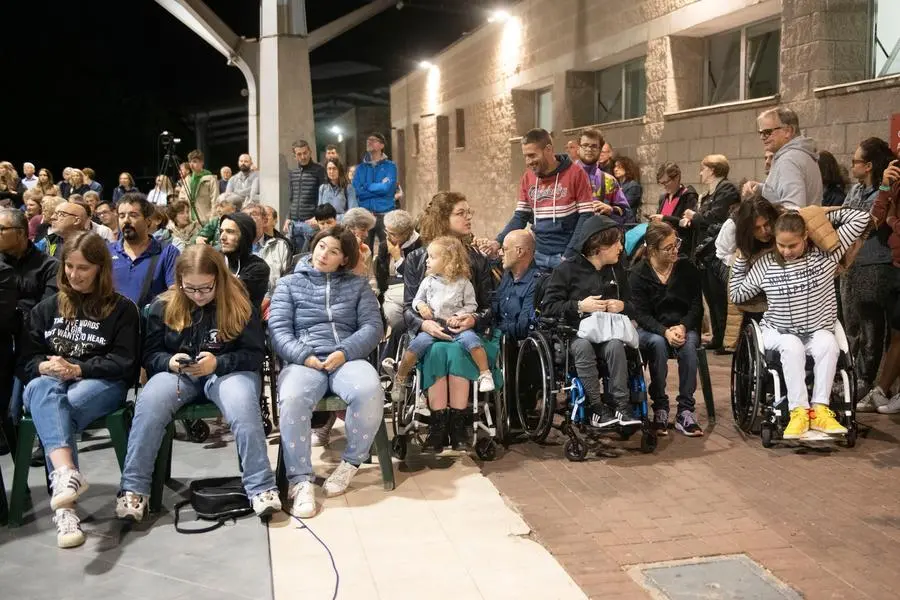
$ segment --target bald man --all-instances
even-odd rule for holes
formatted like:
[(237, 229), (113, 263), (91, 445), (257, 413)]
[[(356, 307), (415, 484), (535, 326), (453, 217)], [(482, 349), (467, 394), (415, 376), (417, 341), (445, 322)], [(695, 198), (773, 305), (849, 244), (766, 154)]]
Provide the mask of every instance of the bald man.
[(228, 180), (226, 189), (226, 193), (234, 193), (242, 196), (244, 201), (259, 201), (259, 185), (258, 172), (252, 170), (253, 161), (250, 155), (245, 153), (240, 155), (238, 162), (239, 172)]
[(63, 243), (67, 237), (84, 230), (88, 226), (89, 220), (85, 208), (80, 204), (65, 202), (58, 205), (50, 219), (51, 229), (47, 236), (35, 244), (36, 248), (50, 256), (56, 256), (60, 253)]
[(512, 230), (504, 239), (502, 247), (502, 264), (504, 271), (493, 302), (493, 309), (497, 326), (506, 334), (517, 340), (527, 337), (531, 320), (534, 314), (534, 301), (535, 289), (541, 274), (534, 261), (535, 241), (531, 232), (527, 230)]

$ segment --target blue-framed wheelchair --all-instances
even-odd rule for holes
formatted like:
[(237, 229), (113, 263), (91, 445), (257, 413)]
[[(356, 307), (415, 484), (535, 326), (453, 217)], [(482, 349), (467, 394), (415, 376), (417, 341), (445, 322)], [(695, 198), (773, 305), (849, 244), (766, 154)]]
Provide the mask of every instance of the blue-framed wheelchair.
[[(491, 392), (479, 392), (474, 382), (470, 385), (472, 397), (470, 404), (473, 448), (477, 457), (484, 462), (496, 459), (498, 446), (507, 444), (510, 424), (507, 400), (508, 362), (507, 338), (503, 335), (500, 339), (500, 350), (493, 370), (501, 372), (503, 383)], [(426, 391), (421, 388), (422, 375), (421, 366), (417, 365), (415, 372), (410, 374), (410, 385), (398, 401), (391, 401), (392, 425), (393, 429), (392, 454), (401, 461), (405, 461), (411, 445), (423, 446), (430, 418)], [(410, 334), (405, 333), (397, 346), (395, 360), (397, 365), (411, 340)], [(390, 391), (391, 381), (389, 377), (383, 377), (382, 381), (386, 391)]]
[[(762, 331), (758, 321), (747, 317), (732, 361), (731, 376), (731, 396), (733, 417), (736, 427), (745, 433), (758, 434), (764, 447), (770, 448), (783, 439), (783, 433), (790, 420), (790, 415), (779, 352), (765, 350), (762, 341)], [(839, 320), (835, 322), (834, 332), (840, 352), (830, 398), (830, 407), (837, 421), (848, 430), (845, 435), (830, 435), (811, 431), (798, 440), (789, 440), (800, 442), (842, 442), (848, 449), (855, 446), (858, 433), (855, 410), (857, 380), (847, 339), (842, 325)], [(812, 394), (814, 360), (807, 355), (806, 368), (806, 384)]]
[[(531, 440), (543, 444), (552, 429), (557, 429), (568, 438), (564, 447), (564, 454), (569, 461), (584, 461), (589, 451), (595, 451), (601, 446), (600, 435), (607, 432), (617, 432), (623, 440), (627, 440), (640, 430), (640, 450), (645, 453), (652, 453), (657, 445), (657, 435), (653, 432), (640, 351), (626, 347), (631, 402), (635, 417), (641, 420), (641, 425), (628, 426), (614, 425), (597, 431), (586, 424), (586, 399), (582, 385), (576, 373), (569, 351), (569, 344), (577, 335), (577, 330), (554, 319), (538, 318), (536, 327), (519, 345), (515, 368), (515, 407), (520, 426)], [(599, 370), (605, 396), (609, 390), (608, 375), (604, 364), (600, 361)], [(557, 417), (561, 417), (561, 422), (555, 423)]]

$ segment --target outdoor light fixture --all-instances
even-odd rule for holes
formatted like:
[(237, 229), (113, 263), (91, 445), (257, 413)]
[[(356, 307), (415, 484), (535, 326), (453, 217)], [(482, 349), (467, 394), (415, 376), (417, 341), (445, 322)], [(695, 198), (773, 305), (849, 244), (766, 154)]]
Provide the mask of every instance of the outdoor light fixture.
[(425, 70), (429, 70), (433, 68), (434, 66), (432, 62), (425, 60), (423, 60), (418, 63), (419, 68)]
[(336, 125), (335, 125), (330, 128), (331, 133), (332, 133), (339, 136), (341, 135), (341, 128)]
[(508, 11), (500, 9), (491, 12), (488, 17), (488, 23), (503, 23), (509, 20), (511, 16)]

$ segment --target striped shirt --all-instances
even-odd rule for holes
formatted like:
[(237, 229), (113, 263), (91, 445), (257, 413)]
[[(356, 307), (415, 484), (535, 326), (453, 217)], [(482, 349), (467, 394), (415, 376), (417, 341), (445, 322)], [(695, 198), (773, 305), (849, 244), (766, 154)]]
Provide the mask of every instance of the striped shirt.
[(785, 333), (800, 335), (809, 334), (822, 329), (832, 330), (837, 319), (837, 304), (834, 281), (839, 262), (847, 250), (867, 229), (871, 217), (865, 212), (852, 209), (842, 209), (826, 214), (836, 228), (840, 244), (833, 252), (824, 252), (809, 242), (806, 251), (800, 258), (779, 264), (774, 249), (760, 257), (748, 270), (748, 260), (740, 256), (734, 261), (728, 293), (733, 303), (738, 304), (749, 301), (760, 293), (765, 293), (768, 307), (763, 317), (762, 325)]

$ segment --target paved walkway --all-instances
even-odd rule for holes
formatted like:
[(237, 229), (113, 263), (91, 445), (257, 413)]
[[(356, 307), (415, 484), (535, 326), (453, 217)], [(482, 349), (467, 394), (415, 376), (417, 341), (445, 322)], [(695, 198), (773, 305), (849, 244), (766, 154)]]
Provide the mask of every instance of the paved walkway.
[[(730, 357), (710, 357), (718, 420), (702, 439), (687, 439), (672, 430), (652, 456), (630, 451), (621, 457), (572, 463), (562, 458), (562, 446), (515, 445), (502, 459), (484, 466), (484, 473), (519, 510), (539, 541), (547, 547), (590, 598), (646, 598), (650, 597), (624, 572), (627, 565), (721, 554), (746, 553), (809, 598), (886, 599), (900, 597), (900, 445), (900, 418), (862, 414), (861, 423), (873, 426), (854, 449), (836, 448), (824, 451), (806, 451), (793, 448), (763, 449), (757, 437), (744, 438), (734, 427), (729, 404)], [(698, 402), (698, 415), (706, 425), (702, 402)]]

